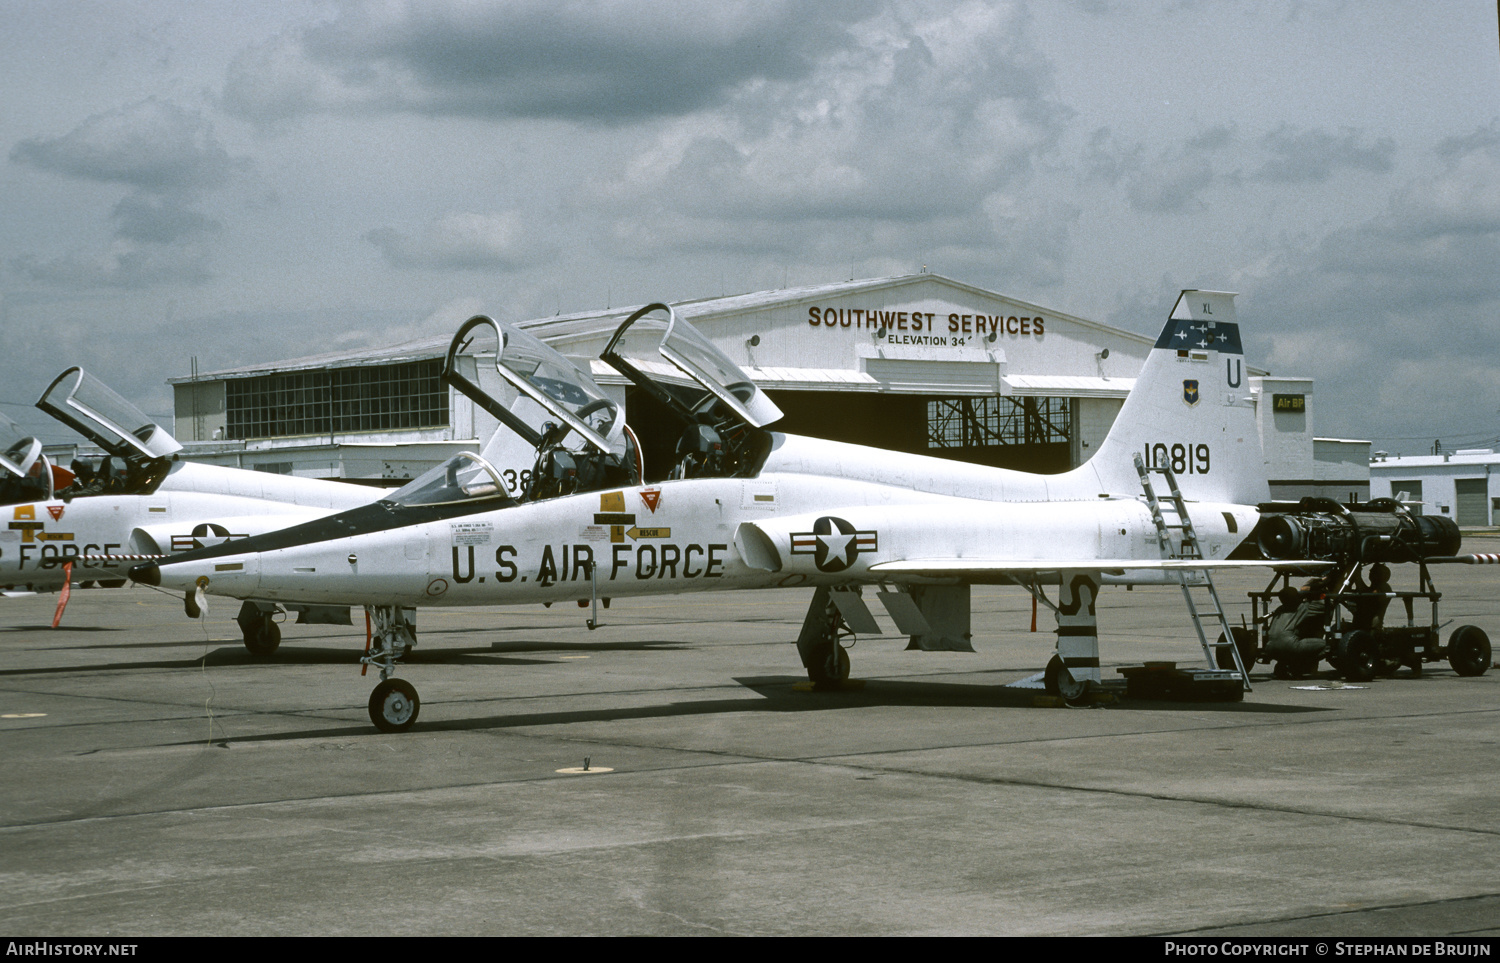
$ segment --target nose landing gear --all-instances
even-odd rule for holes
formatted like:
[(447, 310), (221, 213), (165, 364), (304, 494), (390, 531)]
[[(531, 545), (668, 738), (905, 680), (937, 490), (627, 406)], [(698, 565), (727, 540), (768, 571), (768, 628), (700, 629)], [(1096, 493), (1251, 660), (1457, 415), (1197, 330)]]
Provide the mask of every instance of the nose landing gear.
[(421, 703), (415, 687), (405, 680), (392, 677), (400, 658), (415, 644), (414, 610), (393, 606), (367, 606), (366, 611), (371, 625), (371, 641), (376, 647), (360, 658), (363, 665), (379, 667), (382, 681), (373, 690), (368, 703), (369, 717), (379, 731), (389, 733), (400, 733), (410, 729), (418, 717)]
[(420, 709), (420, 700), (414, 687), (404, 679), (392, 678), (380, 682), (372, 692), (369, 701), (369, 714), (372, 722), (381, 732), (394, 733), (405, 732), (414, 724)]

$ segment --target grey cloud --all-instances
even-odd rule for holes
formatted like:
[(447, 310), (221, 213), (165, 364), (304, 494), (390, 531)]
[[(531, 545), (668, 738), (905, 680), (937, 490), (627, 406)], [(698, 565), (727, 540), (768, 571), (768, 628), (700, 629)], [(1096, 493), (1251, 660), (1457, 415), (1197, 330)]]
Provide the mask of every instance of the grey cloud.
[(1002, 284), (1006, 278), (1025, 277), (1032, 284), (1047, 287), (1062, 283), (1071, 247), (1071, 231), (1082, 215), (1082, 210), (1076, 205), (1063, 201), (1030, 201), (1019, 206), (1007, 198), (996, 196), (986, 200), (985, 209), (992, 223), (995, 249), (987, 253), (993, 259), (989, 273), (994, 273)]
[(1215, 175), (1212, 165), (1205, 159), (1184, 158), (1173, 161), (1163, 161), (1130, 177), (1127, 189), (1130, 202), (1135, 209), (1151, 213), (1180, 214), (1204, 209), (1205, 205), (1199, 195), (1214, 183)]
[(136, 289), (162, 284), (200, 284), (212, 279), (205, 254), (200, 251), (174, 246), (133, 244), (118, 240), (104, 255), (90, 257), (74, 253), (49, 260), (27, 255), (11, 260), (11, 268), (34, 281), (66, 287), (87, 288), (117, 288)]
[[(1370, 221), (1329, 235), (1318, 250), (1322, 269), (1389, 282), (1405, 278), (1440, 278), (1448, 290), (1477, 284), (1500, 298), (1500, 287), (1493, 279), (1493, 266), (1500, 242), (1500, 138), (1473, 136), (1440, 146), (1435, 152), (1445, 163), (1443, 171), (1435, 176), (1414, 181), (1393, 192), (1387, 213)], [(1462, 150), (1454, 145), (1460, 141), (1467, 146)]]
[(1378, 173), (1392, 171), (1395, 142), (1390, 138), (1381, 138), (1370, 144), (1364, 144), (1362, 131), (1346, 128), (1338, 134), (1317, 130), (1294, 131), (1289, 125), (1283, 125), (1263, 136), (1260, 144), (1273, 155), (1254, 175), (1259, 179), (1280, 182), (1325, 182), (1336, 170), (1347, 169)]
[(908, 232), (937, 219), (962, 216), (975, 210), (990, 194), (1028, 179), (1041, 157), (1054, 150), (1070, 111), (1053, 94), (1051, 67), (1030, 42), (1025, 15), (1003, 4), (913, 5), (898, 7), (853, 28), (860, 48), (828, 59), (802, 84), (764, 84), (735, 94), (731, 113), (712, 124), (682, 122), (665, 131), (654, 149), (633, 160), (630, 174), (605, 188), (613, 201), (629, 205), (651, 200), (687, 218), (738, 223), (744, 218), (800, 224), (840, 224), (839, 231), (870, 230), (881, 221)]
[(1222, 150), (1232, 145), (1237, 137), (1233, 125), (1219, 125), (1205, 130), (1189, 139), (1186, 145), (1187, 152), (1192, 153), (1202, 152), (1209, 153)]
[(200, 235), (219, 231), (222, 227), (218, 222), (172, 199), (156, 198), (138, 193), (126, 197), (117, 204), (111, 215), (116, 224), (116, 236), (136, 241), (159, 244), (170, 244), (187, 240)]
[(231, 157), (215, 136), (211, 123), (201, 114), (153, 97), (87, 118), (69, 133), (51, 139), (35, 138), (22, 141), (11, 151), (11, 160), (49, 172), (100, 183), (121, 184), (133, 188), (110, 212), (114, 235), (97, 254), (70, 253), (62, 256), (29, 255), (11, 259), (11, 268), (31, 280), (58, 287), (137, 289), (166, 284), (202, 284), (211, 278), (208, 254), (200, 242), (221, 230), (219, 222), (196, 209), (206, 193), (226, 186), (237, 173), (248, 169), (248, 163)]
[(482, 117), (549, 117), (610, 123), (688, 113), (723, 101), (736, 86), (755, 80), (783, 81), (807, 77), (820, 57), (852, 45), (846, 26), (873, 8), (867, 0), (702, 3), (635, 0), (614, 3), (544, 0), (485, 5), (456, 2), (348, 3), (335, 19), (301, 29), (240, 55), (229, 70), (223, 104), (234, 114), (263, 124), (315, 111), (368, 110)]
[(1124, 146), (1109, 127), (1102, 127), (1095, 130), (1090, 136), (1082, 157), (1085, 179), (1101, 181), (1112, 186), (1118, 184), (1122, 178), (1141, 169), (1143, 149), (1140, 144)]
[(1233, 125), (1217, 125), (1203, 130), (1178, 145), (1169, 146), (1153, 161), (1143, 160), (1143, 145), (1123, 145), (1108, 128), (1099, 128), (1091, 135), (1082, 155), (1084, 179), (1102, 181), (1111, 185), (1125, 181), (1127, 197), (1133, 209), (1150, 213), (1178, 214), (1204, 209), (1205, 203), (1200, 195), (1215, 183), (1238, 182), (1237, 173), (1220, 173), (1212, 157), (1235, 145), (1237, 134)]
[(1500, 312), (1500, 286), (1492, 267), (1500, 257), (1500, 140), (1482, 130), (1434, 149), (1445, 165), (1438, 174), (1413, 181), (1392, 193), (1386, 212), (1359, 224), (1336, 231), (1309, 247), (1286, 249), (1249, 286), (1255, 315), (1263, 319), (1260, 349), (1278, 372), (1317, 377), (1320, 410), (1329, 413), (1317, 426), (1319, 433), (1343, 433), (1375, 439), (1377, 446), (1400, 450), (1399, 437), (1462, 431), (1471, 423), (1493, 432), (1493, 414), (1500, 406), (1500, 384), (1492, 377), (1500, 356), (1493, 320)]
[(1450, 159), (1469, 153), (1494, 147), (1500, 143), (1500, 122), (1492, 121), (1489, 125), (1480, 128), (1469, 134), (1446, 138), (1439, 143), (1434, 150), (1437, 156)]
[(539, 255), (535, 243), (516, 214), (508, 212), (500, 214), (450, 213), (428, 223), (420, 235), (411, 236), (390, 228), (380, 228), (366, 233), (365, 239), (380, 249), (388, 263), (399, 268), (462, 270), (509, 270), (520, 266)]
[(55, 173), (102, 182), (122, 183), (153, 193), (181, 192), (222, 186), (241, 165), (226, 152), (215, 137), (211, 124), (201, 115), (154, 97), (88, 118), (68, 134), (49, 139), (33, 138), (20, 141), (10, 154), (10, 160)]

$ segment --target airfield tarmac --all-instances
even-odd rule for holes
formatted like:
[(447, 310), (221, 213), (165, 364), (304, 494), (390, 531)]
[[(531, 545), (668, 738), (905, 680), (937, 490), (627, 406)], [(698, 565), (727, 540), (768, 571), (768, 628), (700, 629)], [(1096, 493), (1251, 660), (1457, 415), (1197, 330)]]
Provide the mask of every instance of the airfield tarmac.
[[(216, 598), (204, 623), (186, 621), (177, 598), (136, 587), (75, 591), (60, 629), (49, 629), (56, 596), (0, 600), (0, 933), (17, 936), (502, 934), (819, 935), (1022, 934), (1369, 936), (1500, 935), (1500, 672), (1460, 679), (1443, 663), (1359, 688), (1296, 689), (1333, 678), (1277, 682), (1259, 665), (1243, 704), (1137, 702), (1087, 709), (1033, 708), (1033, 691), (1005, 686), (1041, 670), (1053, 646), (1048, 611), (1029, 634), (1030, 600), (1019, 588), (974, 589), (975, 654), (905, 652), (903, 638), (861, 639), (852, 651), (854, 692), (805, 692), (794, 645), (809, 590), (617, 601), (592, 633), (575, 606), (420, 611), (420, 645), (404, 672), (424, 700), (417, 726), (407, 735), (380, 735), (366, 718), (375, 675), (359, 677), (362, 627), (288, 626), (271, 661), (248, 657), (232, 619), (238, 604)], [(1104, 670), (1148, 659), (1201, 660), (1177, 589), (1106, 590), (1099, 604)], [(1500, 568), (1438, 567), (1443, 621), (1477, 624), (1500, 641)], [(1219, 578), (1234, 620), (1264, 573)], [(1500, 537), (1467, 537), (1464, 551), (1500, 551)]]

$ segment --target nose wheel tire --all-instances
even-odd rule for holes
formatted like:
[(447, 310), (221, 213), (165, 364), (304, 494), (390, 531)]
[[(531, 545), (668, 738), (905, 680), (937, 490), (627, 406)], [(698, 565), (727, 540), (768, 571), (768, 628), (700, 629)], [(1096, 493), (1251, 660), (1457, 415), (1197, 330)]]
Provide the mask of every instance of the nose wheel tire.
[(372, 722), (381, 732), (394, 733), (404, 732), (411, 728), (418, 717), (420, 702), (415, 688), (403, 679), (392, 678), (379, 683), (371, 694), (369, 702), (369, 714)]

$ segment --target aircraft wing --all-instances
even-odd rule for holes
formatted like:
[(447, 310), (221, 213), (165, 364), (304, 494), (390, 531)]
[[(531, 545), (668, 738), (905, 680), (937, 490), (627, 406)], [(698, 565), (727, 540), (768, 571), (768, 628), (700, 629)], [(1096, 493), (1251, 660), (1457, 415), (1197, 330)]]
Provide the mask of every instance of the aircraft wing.
[(1331, 561), (1293, 560), (1274, 561), (1254, 560), (1147, 559), (1103, 559), (1099, 558), (1049, 559), (932, 558), (894, 560), (871, 565), (869, 571), (881, 575), (922, 575), (945, 576), (1016, 574), (1065, 570), (1082, 570), (1115, 573), (1130, 571), (1196, 571), (1237, 568), (1272, 568), (1278, 570), (1296, 570), (1334, 566)]

